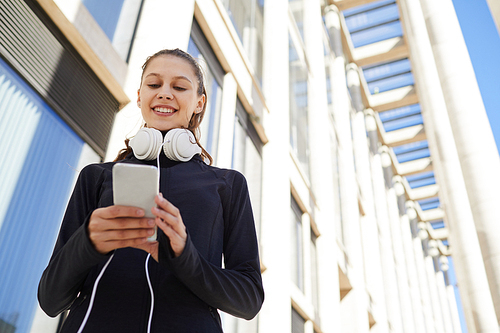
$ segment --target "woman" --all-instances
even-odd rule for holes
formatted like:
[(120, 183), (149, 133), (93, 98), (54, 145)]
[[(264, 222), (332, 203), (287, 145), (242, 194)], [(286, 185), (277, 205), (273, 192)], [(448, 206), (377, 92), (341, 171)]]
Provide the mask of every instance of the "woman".
[[(135, 157), (128, 143), (115, 162), (89, 165), (82, 170), (67, 208), (53, 254), (40, 282), (38, 296), (41, 307), (50, 317), (71, 309), (61, 332), (222, 332), (218, 309), (239, 317), (251, 319), (258, 313), (264, 299), (254, 222), (245, 178), (236, 171), (216, 168), (205, 164), (203, 158), (212, 162), (210, 155), (199, 144), (199, 126), (206, 108), (206, 94), (200, 65), (188, 54), (178, 49), (160, 51), (149, 58), (144, 65), (137, 102), (146, 123), (145, 127), (158, 130), (164, 135), (172, 129), (185, 128), (193, 133), (201, 152), (186, 162), (170, 160), (162, 152), (159, 156), (160, 176), (160, 194), (154, 199), (158, 207), (152, 209), (155, 219), (145, 218), (142, 210), (132, 207), (113, 205), (111, 170), (115, 163), (157, 164), (156, 160), (141, 160)], [(158, 229), (157, 242), (148, 242), (146, 238), (153, 234), (155, 225)]]

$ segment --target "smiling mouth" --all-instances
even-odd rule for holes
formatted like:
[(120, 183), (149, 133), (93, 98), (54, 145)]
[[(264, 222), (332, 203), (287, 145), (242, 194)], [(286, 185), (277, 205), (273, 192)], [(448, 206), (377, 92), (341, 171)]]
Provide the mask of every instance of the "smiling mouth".
[(177, 111), (177, 110), (169, 108), (160, 107), (156, 107), (152, 109), (156, 112), (163, 113), (173, 113)]

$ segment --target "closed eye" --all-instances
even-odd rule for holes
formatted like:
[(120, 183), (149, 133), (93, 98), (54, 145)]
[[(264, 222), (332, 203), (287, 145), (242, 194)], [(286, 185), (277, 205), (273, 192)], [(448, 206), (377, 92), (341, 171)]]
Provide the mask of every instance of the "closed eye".
[(179, 91), (183, 91), (187, 90), (187, 89), (183, 87), (176, 86), (173, 88)]
[(148, 87), (155, 88), (157, 88), (161, 86), (158, 84), (148, 84)]

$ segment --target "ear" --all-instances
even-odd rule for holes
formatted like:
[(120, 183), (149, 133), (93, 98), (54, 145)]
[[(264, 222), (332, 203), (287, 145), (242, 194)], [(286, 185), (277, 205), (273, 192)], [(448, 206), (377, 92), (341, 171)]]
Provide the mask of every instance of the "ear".
[(137, 92), (138, 97), (137, 100), (137, 105), (140, 109), (141, 108), (141, 104), (140, 93), (140, 88)]
[(197, 114), (201, 113), (205, 104), (206, 97), (204, 93), (199, 99), (196, 106), (195, 113)]

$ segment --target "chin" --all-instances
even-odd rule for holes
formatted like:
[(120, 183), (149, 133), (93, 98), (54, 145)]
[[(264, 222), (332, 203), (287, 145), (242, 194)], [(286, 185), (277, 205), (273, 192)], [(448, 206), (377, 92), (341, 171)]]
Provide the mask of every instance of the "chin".
[(153, 128), (162, 131), (166, 131), (176, 127), (175, 125), (165, 124), (164, 124), (153, 122), (150, 123), (146, 122), (148, 128)]

